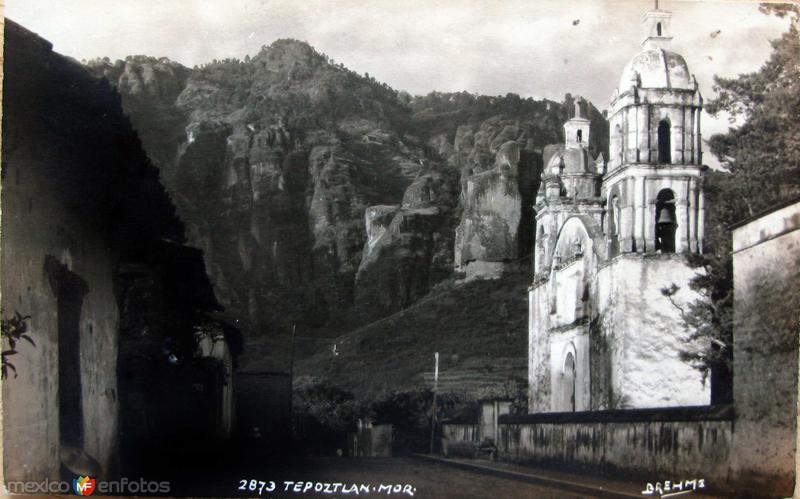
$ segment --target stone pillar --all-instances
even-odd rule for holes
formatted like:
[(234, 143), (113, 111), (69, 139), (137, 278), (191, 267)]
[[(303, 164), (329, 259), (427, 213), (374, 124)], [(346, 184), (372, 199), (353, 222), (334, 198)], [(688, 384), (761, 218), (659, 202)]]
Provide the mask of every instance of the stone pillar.
[(624, 109), (623, 113), (625, 126), (624, 130), (626, 135), (626, 149), (624, 153), (624, 160), (626, 163), (635, 162), (636, 155), (635, 152), (635, 148), (637, 143), (636, 136), (636, 127), (634, 122), (631, 117), (631, 111), (632, 107), (630, 105)]
[(649, 164), (653, 162), (653, 155), (652, 146), (653, 142), (652, 131), (652, 105), (648, 104), (646, 108), (645, 125), (644, 129), (644, 133), (646, 138), (646, 147), (647, 153), (646, 160)]
[(643, 177), (637, 177), (633, 178), (630, 178), (630, 183), (635, 194), (635, 211), (634, 234), (636, 247), (636, 251), (640, 253), (645, 251), (644, 217), (645, 213), (645, 208), (644, 193), (645, 183)]
[(698, 107), (696, 114), (696, 124), (695, 128), (696, 132), (695, 134), (696, 144), (696, 164), (702, 164), (702, 145), (701, 122), (701, 111)]
[(687, 240), (688, 230), (688, 222), (689, 218), (687, 201), (682, 198), (677, 200), (676, 205), (677, 231), (676, 229), (676, 245), (675, 249), (676, 253), (681, 253), (689, 251), (688, 238)]
[(682, 164), (683, 146), (683, 131), (684, 129), (682, 119), (682, 115), (679, 109), (677, 113), (677, 119), (672, 120), (671, 133), (671, 144), (672, 148), (671, 157), (671, 164)]
[(682, 253), (688, 251), (689, 220), (688, 205), (688, 181), (680, 181), (676, 190), (676, 216), (677, 220), (676, 243), (676, 253)]
[(688, 250), (693, 253), (697, 252), (697, 190), (696, 192), (697, 184), (696, 179), (692, 178), (689, 182), (688, 210), (689, 216), (689, 246)]
[(625, 116), (624, 109), (617, 114), (618, 122), (620, 127), (619, 142), (619, 152), (617, 160), (618, 162), (617, 167), (621, 167), (624, 162), (625, 164), (625, 149), (627, 145), (627, 139), (626, 135), (627, 131), (627, 127), (625, 121)]
[(632, 178), (624, 178), (619, 181), (620, 189), (620, 194), (625, 202), (621, 215), (621, 225), (619, 233), (621, 237), (621, 252), (632, 252), (634, 249), (634, 213), (635, 209), (634, 198), (634, 192)]
[(644, 217), (643, 238), (645, 242), (645, 251), (652, 252), (655, 250), (655, 214), (656, 200), (653, 195), (652, 180), (645, 178), (644, 181)]
[(649, 136), (647, 123), (649, 106), (647, 105), (639, 105), (636, 107), (637, 111), (637, 162), (649, 161), (649, 155), (647, 152), (649, 149)]
[(627, 106), (625, 112), (625, 116), (627, 127), (628, 138), (627, 143), (628, 150), (626, 152), (626, 162), (631, 163), (636, 162), (636, 146), (637, 148), (636, 125), (633, 115), (633, 106)]
[(698, 253), (703, 253), (704, 228), (705, 209), (704, 204), (704, 192), (701, 190), (698, 197), (697, 222), (697, 249)]
[(689, 157), (688, 145), (691, 144), (691, 139), (688, 135), (690, 128), (688, 121), (688, 114), (684, 105), (681, 109), (681, 163), (686, 164)]
[(620, 138), (616, 132), (616, 125), (613, 120), (609, 125), (610, 129), (609, 154), (609, 171), (610, 171), (618, 167), (617, 160), (618, 155), (619, 157)]
[(690, 110), (688, 136), (688, 142), (690, 150), (690, 164), (696, 164), (696, 157), (695, 142), (694, 137), (696, 129), (695, 128), (695, 118), (696, 108), (691, 106)]

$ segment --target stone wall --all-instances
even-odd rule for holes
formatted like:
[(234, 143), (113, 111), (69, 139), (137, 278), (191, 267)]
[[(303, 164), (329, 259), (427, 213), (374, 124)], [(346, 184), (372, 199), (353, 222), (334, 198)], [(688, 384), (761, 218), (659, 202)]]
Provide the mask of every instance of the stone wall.
[(459, 423), (444, 423), (442, 426), (442, 436), (450, 442), (479, 442), (479, 424)]
[[(3, 431), (5, 474), (6, 480), (28, 480), (59, 479), (61, 437), (59, 423), (61, 384), (71, 382), (80, 387), (78, 417), (65, 423), (81, 436), (83, 451), (101, 464), (102, 472), (113, 471), (117, 451), (118, 409), (116, 388), (117, 332), (118, 313), (112, 278), (117, 256), (108, 246), (96, 224), (97, 220), (86, 216), (85, 206), (65, 192), (71, 187), (57, 169), (72, 169), (70, 153), (65, 152), (40, 117), (46, 105), (47, 77), (59, 76), (56, 69), (45, 65), (53, 58), (49, 43), (7, 22), (4, 109), (2, 221), (2, 308), (5, 319), (15, 312), (30, 316), (28, 326), (35, 346), (23, 341), (17, 345), (18, 354), (9, 357), (17, 369), (3, 383)], [(60, 289), (64, 279), (71, 279), (74, 286), (70, 290)], [(64, 351), (66, 341), (78, 350)], [(69, 360), (79, 359), (79, 365), (64, 365)]]
[[(503, 460), (545, 467), (640, 478), (645, 482), (704, 478), (710, 487), (721, 489), (730, 488), (728, 463), (732, 453), (733, 411), (731, 405), (715, 406), (540, 414), (501, 417), (497, 442), (498, 457)], [(443, 434), (450, 444), (478, 442), (478, 425), (459, 422), (442, 424)]]
[(734, 305), (734, 398), (737, 412), (734, 445), (736, 450), (732, 465), (734, 474), (750, 487), (782, 496), (791, 495), (795, 485), (795, 465), (797, 448), (798, 340), (800, 307), (800, 202), (780, 208), (733, 230), (733, 257), (735, 292)]
[(68, 376), (74, 376), (81, 386), (82, 422), (73, 422), (83, 426), (85, 452), (100, 462), (106, 469), (111, 465), (116, 452), (118, 406), (116, 388), (117, 328), (117, 308), (112, 286), (113, 260), (103, 243), (81, 218), (65, 210), (55, 200), (52, 183), (46, 178), (32, 179), (36, 164), (16, 154), (14, 165), (20, 168), (21, 183), (3, 188), (3, 209), (2, 306), (5, 317), (16, 311), (29, 316), (30, 334), (36, 345), (21, 342), (17, 347), (19, 353), (11, 358), (19, 376), (12, 375), (3, 383), (5, 475), (8, 480), (58, 479), (59, 465), (59, 300), (45, 270), (45, 260), (54, 257), (69, 271), (85, 282), (87, 292), (80, 306), (78, 327), (80, 331), (79, 351), (80, 365), (70, 365)]
[(727, 463), (730, 454), (733, 426), (731, 406), (711, 406), (706, 407), (617, 411), (598, 411), (587, 413), (560, 413), (506, 418), (499, 426), (498, 454), (501, 459), (539, 465), (643, 478), (648, 481), (705, 478), (710, 485), (726, 486), (728, 478)]

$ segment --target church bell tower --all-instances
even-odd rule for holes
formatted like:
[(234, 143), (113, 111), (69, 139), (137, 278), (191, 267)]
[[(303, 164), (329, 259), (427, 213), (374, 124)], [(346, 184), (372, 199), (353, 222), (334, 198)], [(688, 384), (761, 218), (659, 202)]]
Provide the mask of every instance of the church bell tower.
[(702, 182), (703, 173), (700, 122), (703, 102), (695, 79), (682, 56), (671, 50), (671, 12), (659, 9), (656, 2), (656, 8), (645, 13), (641, 19), (643, 31), (642, 50), (626, 65), (610, 103), (610, 158), (601, 193), (605, 199), (608, 215), (604, 230), (609, 236), (608, 249), (610, 257), (618, 252), (659, 253), (702, 252), (704, 221)]

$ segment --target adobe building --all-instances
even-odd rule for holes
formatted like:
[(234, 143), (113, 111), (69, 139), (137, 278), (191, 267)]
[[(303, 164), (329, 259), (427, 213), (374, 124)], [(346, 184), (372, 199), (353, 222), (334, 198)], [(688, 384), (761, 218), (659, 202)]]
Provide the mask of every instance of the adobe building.
[[(1, 302), (4, 329), (18, 313), (31, 341), (17, 340), (2, 386), (4, 477), (7, 482), (40, 482), (75, 478), (77, 474), (88, 474), (104, 480), (130, 472), (133, 458), (122, 453), (125, 442), (153, 435), (154, 426), (170, 438), (188, 426), (193, 441), (213, 442), (231, 435), (233, 420), (233, 334), (212, 317), (203, 321), (200, 315), (218, 308), (199, 250), (182, 245), (183, 227), (120, 104), (120, 95), (76, 62), (52, 51), (52, 44), (11, 21), (5, 19), (3, 88)], [(12, 350), (7, 338), (3, 339), (3, 352)], [(175, 401), (173, 406), (159, 405), (166, 399)], [(140, 426), (140, 415), (151, 426)]]
[[(99, 191), (106, 190), (113, 175), (97, 175), (94, 185), (88, 180), (101, 169), (80, 146), (71, 132), (60, 128), (57, 121), (70, 112), (76, 120), (99, 119), (83, 100), (89, 96), (111, 98), (80, 75), (79, 66), (53, 54), (50, 43), (6, 19), (3, 109), (2, 202), (2, 308), (4, 321), (16, 312), (30, 318), (26, 321), (33, 344), (22, 341), (9, 359), (16, 368), (3, 383), (3, 443), (6, 480), (32, 481), (61, 479), (61, 450), (72, 448), (96, 461), (101, 473), (112, 472), (118, 465), (119, 406), (117, 389), (118, 313), (114, 291), (114, 269), (120, 248), (108, 246), (108, 220)], [(57, 92), (56, 86), (74, 84), (76, 92)], [(109, 158), (98, 141), (95, 152), (100, 160)], [(85, 131), (96, 139), (96, 128)]]
[(529, 291), (529, 413), (705, 405), (710, 403), (710, 389), (698, 372), (678, 357), (689, 334), (681, 321), (679, 312), (661, 292), (674, 284), (680, 288), (673, 300), (683, 304), (695, 296), (687, 284), (696, 272), (687, 265), (686, 254), (703, 252), (703, 174), (700, 121), (703, 99), (683, 57), (670, 49), (670, 12), (656, 9), (645, 13), (642, 19), (645, 35), (641, 50), (626, 66), (610, 103), (610, 157), (607, 161), (589, 149), (590, 121), (582, 116), (580, 102), (575, 105), (575, 116), (564, 124), (565, 142), (545, 148), (541, 183), (536, 197), (535, 276)]

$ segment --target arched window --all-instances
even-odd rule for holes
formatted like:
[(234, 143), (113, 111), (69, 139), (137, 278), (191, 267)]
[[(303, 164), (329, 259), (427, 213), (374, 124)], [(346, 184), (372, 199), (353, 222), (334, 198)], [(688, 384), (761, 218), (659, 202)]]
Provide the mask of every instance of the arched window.
[(580, 143), (582, 142), (582, 130), (578, 129), (580, 130), (577, 130), (577, 142)]
[(659, 122), (658, 129), (658, 159), (659, 163), (671, 163), (671, 135), (670, 124), (666, 119)]
[(675, 207), (675, 196), (671, 189), (663, 189), (658, 194), (656, 199), (655, 222), (655, 250), (664, 253), (674, 253), (676, 249), (675, 246), (675, 237), (677, 226)]
[(573, 412), (576, 410), (575, 399), (575, 386), (576, 362), (572, 352), (568, 352), (566, 357), (563, 370), (563, 410)]
[(660, 22), (656, 24), (657, 32), (657, 36), (662, 36), (662, 27)]

